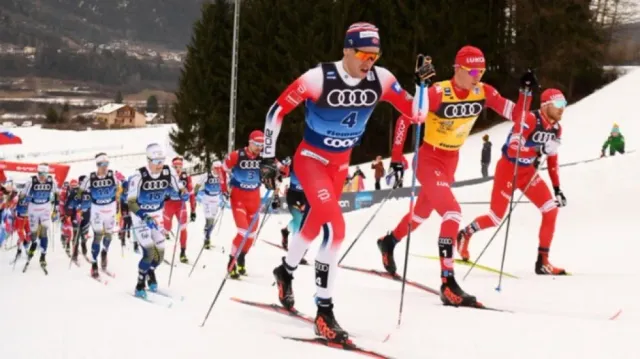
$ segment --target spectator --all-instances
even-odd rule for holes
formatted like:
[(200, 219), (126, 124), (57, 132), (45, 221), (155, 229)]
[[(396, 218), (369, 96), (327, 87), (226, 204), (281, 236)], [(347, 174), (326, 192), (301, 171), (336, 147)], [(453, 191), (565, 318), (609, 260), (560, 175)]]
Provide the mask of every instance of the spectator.
[(371, 167), (374, 171), (375, 184), (375, 188), (376, 190), (380, 190), (381, 188), (380, 181), (383, 176), (385, 171), (381, 156), (377, 156), (375, 160), (371, 165)]
[(614, 156), (616, 152), (623, 154), (625, 153), (625, 143), (624, 138), (619, 129), (618, 125), (615, 122), (611, 131), (610, 135), (604, 144), (601, 153), (601, 157), (605, 157), (605, 152), (608, 146), (609, 148), (609, 155)]
[(489, 140), (489, 136), (490, 135), (486, 134), (482, 137), (483, 141), (483, 145), (481, 155), (481, 169), (482, 177), (484, 178), (488, 177), (488, 168), (491, 161), (491, 150), (492, 144)]

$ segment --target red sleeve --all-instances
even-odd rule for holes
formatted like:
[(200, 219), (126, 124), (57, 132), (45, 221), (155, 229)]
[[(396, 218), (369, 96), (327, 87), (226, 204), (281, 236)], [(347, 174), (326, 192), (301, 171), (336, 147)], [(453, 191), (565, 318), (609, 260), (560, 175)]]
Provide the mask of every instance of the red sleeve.
[(239, 154), (237, 150), (230, 153), (225, 157), (222, 168), (219, 173), (221, 182), (221, 186), (224, 192), (228, 192), (227, 181), (227, 173), (233, 169), (237, 163), (239, 158)]
[[(493, 86), (483, 83), (484, 90), (486, 99), (486, 106), (505, 118), (511, 120), (513, 119), (514, 107), (514, 103), (510, 100), (503, 97), (501, 95)], [(528, 96), (529, 98), (532, 96)]]
[(191, 212), (195, 212), (196, 208), (196, 201), (195, 194), (193, 191), (192, 177), (188, 175), (187, 180), (187, 184), (186, 188), (190, 194), (189, 200), (190, 204)]
[[(515, 158), (518, 154), (518, 147), (520, 147), (520, 157), (532, 157), (536, 150), (534, 147), (525, 147), (525, 140), (529, 135), (531, 131), (535, 128), (536, 119), (534, 114), (529, 111), (531, 103), (531, 96), (526, 96), (521, 92), (519, 95), (518, 101), (513, 110), (514, 115), (513, 120), (514, 125), (510, 136), (507, 150), (509, 157)], [(525, 115), (524, 120), (522, 117), (523, 113)]]

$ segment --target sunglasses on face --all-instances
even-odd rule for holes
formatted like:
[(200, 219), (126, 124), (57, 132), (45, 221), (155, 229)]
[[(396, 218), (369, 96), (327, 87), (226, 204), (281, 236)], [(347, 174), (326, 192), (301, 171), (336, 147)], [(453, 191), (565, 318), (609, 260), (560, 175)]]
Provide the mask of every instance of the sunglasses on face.
[(264, 147), (264, 143), (260, 142), (250, 141), (250, 144), (257, 147), (262, 148)]
[(101, 161), (103, 162), (98, 162), (97, 165), (99, 167), (108, 167), (109, 163), (108, 161)]
[(473, 77), (477, 77), (481, 76), (485, 73), (486, 69), (473, 68), (469, 68), (464, 66), (460, 66), (463, 70), (467, 71), (468, 74)]
[(374, 62), (378, 60), (381, 56), (381, 52), (371, 52), (363, 51), (358, 49), (354, 49), (355, 53), (355, 57), (362, 61), (365, 61), (370, 60)]
[(567, 101), (565, 100), (555, 100), (551, 102), (554, 107), (558, 109), (562, 109), (566, 108), (567, 104)]
[(149, 159), (149, 162), (155, 165), (160, 165), (164, 164), (165, 159), (164, 158), (161, 158), (157, 159)]
[(37, 175), (41, 177), (44, 177), (48, 175), (48, 173), (46, 172), (37, 172)]

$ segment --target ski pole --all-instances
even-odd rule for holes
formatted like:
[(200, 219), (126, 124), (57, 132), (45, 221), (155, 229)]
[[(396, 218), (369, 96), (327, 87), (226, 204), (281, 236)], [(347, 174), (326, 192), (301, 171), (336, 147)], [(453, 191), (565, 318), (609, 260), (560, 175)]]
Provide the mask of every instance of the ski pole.
[[(397, 325), (400, 326), (401, 322), (406, 284), (406, 280), (408, 264), (410, 241), (411, 238), (412, 224), (414, 212), (414, 205), (418, 164), (420, 137), (420, 125), (416, 125), (415, 130), (415, 139), (413, 163), (413, 168), (411, 189), (409, 219), (409, 228), (407, 237), (403, 273), (398, 319)], [(419, 92), (419, 97), (418, 114), (420, 117), (420, 111), (422, 111), (425, 86), (424, 82), (421, 82)]]
[[(188, 276), (190, 278), (204, 250), (205, 246), (204, 241), (198, 255), (195, 261), (192, 266), (191, 270)], [(219, 225), (219, 222), (214, 219), (214, 222), (213, 227)], [(221, 215), (217, 215), (216, 217), (221, 217)], [(211, 231), (212, 233), (214, 228), (212, 228)]]
[[(498, 227), (496, 229), (494, 233), (485, 246), (477, 258), (472, 264), (463, 278), (464, 281), (470, 273), (478, 263), (484, 253), (495, 238), (504, 224), (508, 218), (510, 218), (518, 203), (527, 203), (520, 201), (525, 194), (535, 178), (537, 177), (540, 168), (537, 168), (532, 178), (522, 191), (518, 200), (514, 202), (514, 204)], [(541, 162), (539, 167), (546, 162), (546, 157)]]
[(256, 236), (253, 243), (252, 244), (252, 248), (258, 242), (258, 238), (261, 231), (263, 227), (267, 220), (270, 216), (269, 208), (270, 208), (277, 193), (274, 190), (274, 193), (264, 210), (264, 217), (260, 225), (256, 234)]
[[(249, 237), (256, 222), (260, 215), (258, 210), (254, 215), (250, 223), (249, 227), (244, 236), (240, 245), (236, 251), (232, 260), (220, 285), (207, 312), (201, 325), (203, 328), (209, 316), (230, 274), (229, 269), (233, 267), (236, 263), (240, 253)], [(265, 205), (267, 201), (271, 194), (272, 190), (268, 189), (261, 201), (261, 205)]]
[(387, 200), (391, 197), (396, 188), (392, 188), (387, 195), (382, 201), (377, 209), (355, 238), (342, 256), (338, 262), (338, 267), (344, 259), (364, 232), (375, 218), (384, 205)]

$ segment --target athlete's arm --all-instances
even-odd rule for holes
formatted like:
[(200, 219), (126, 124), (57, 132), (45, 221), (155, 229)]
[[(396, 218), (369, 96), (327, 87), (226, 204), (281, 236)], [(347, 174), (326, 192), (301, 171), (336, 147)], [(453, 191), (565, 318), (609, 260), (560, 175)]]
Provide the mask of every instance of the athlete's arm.
[(32, 186), (33, 180), (31, 179), (27, 181), (26, 181), (25, 185), (22, 189), (19, 195), (20, 198), (28, 197), (30, 194)]
[[(482, 83), (484, 90), (486, 101), (486, 106), (492, 110), (506, 119), (512, 120), (514, 116), (512, 115), (515, 111), (514, 107), (515, 107), (514, 103), (510, 100), (503, 97), (501, 95), (494, 87), (485, 83)], [(531, 97), (529, 94), (528, 99), (530, 103)], [(517, 114), (521, 116), (521, 110)]]
[(182, 194), (186, 189), (183, 185), (177, 173), (173, 167), (171, 166), (167, 166), (169, 169), (171, 179), (170, 182), (171, 187), (178, 193)]
[(144, 216), (139, 213), (140, 208), (137, 201), (139, 195), (139, 191), (142, 177), (139, 171), (135, 171), (137, 172), (130, 178), (129, 183), (129, 187), (127, 197), (127, 202), (131, 213), (135, 213), (138, 217), (142, 218)]
[(195, 192), (193, 191), (193, 187), (192, 180), (191, 176), (187, 176), (186, 184), (186, 190), (190, 193), (189, 200), (191, 212), (195, 212), (196, 208)]
[(420, 87), (416, 85), (415, 97), (411, 96), (408, 92), (404, 90), (392, 73), (386, 69), (381, 67), (375, 67), (382, 89), (381, 100), (391, 104), (403, 115), (409, 118), (412, 122), (421, 123), (426, 119), (427, 111), (429, 107), (429, 96), (425, 93), (429, 91), (423, 91), (422, 96), (422, 107), (419, 109), (420, 101)]
[[(507, 145), (507, 153), (509, 157), (514, 158), (518, 156), (518, 146), (520, 149), (520, 157), (532, 157), (532, 155), (537, 153), (536, 147), (525, 147), (526, 139), (535, 128), (536, 122), (535, 115), (529, 111), (531, 103), (531, 96), (529, 95), (525, 97), (523, 92), (520, 92), (518, 100), (513, 111), (513, 127), (509, 142)], [(524, 110), (525, 117), (521, 118)]]
[(273, 105), (270, 108), (266, 116), (266, 120), (264, 132), (265, 136), (265, 145), (262, 155), (263, 158), (274, 158), (276, 153), (276, 142), (284, 117), (301, 103), (306, 100), (316, 101), (322, 92), (323, 75), (322, 68), (319, 66), (309, 70), (299, 77), (284, 90)]
[[(403, 153), (404, 144), (411, 124), (412, 124), (411, 118), (402, 115), (397, 119), (394, 134), (394, 140), (392, 148), (392, 157), (397, 159), (401, 157)], [(436, 112), (440, 106), (442, 98), (441, 94), (442, 90), (438, 84), (435, 85), (429, 88), (427, 92), (428, 104), (429, 112)]]
[(228, 154), (225, 158), (223, 162), (223, 166), (219, 172), (220, 180), (221, 187), (224, 192), (228, 193), (228, 185), (227, 187), (228, 179), (228, 175), (231, 171), (237, 164), (239, 159), (239, 154), (238, 149)]

